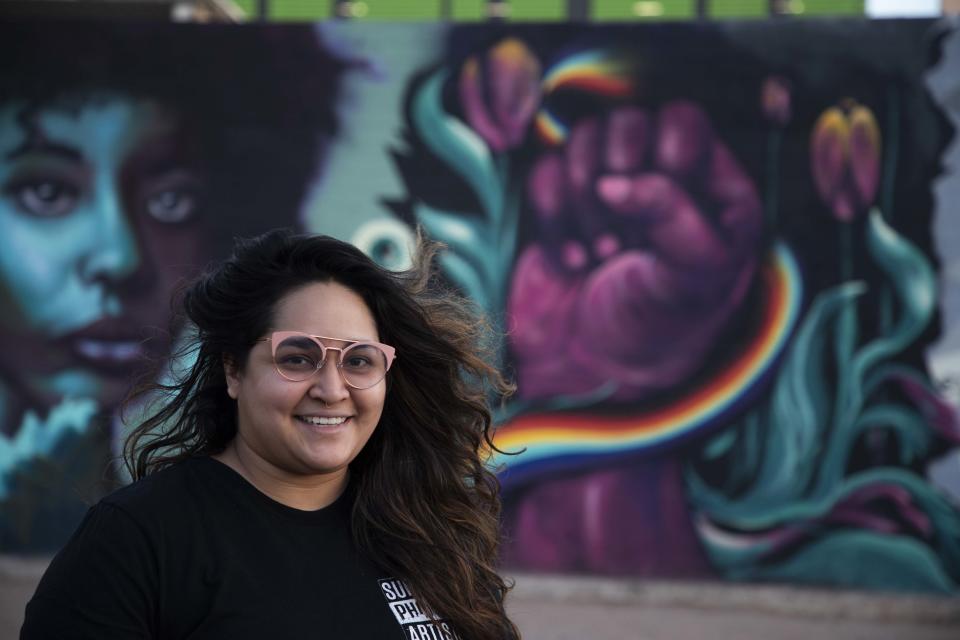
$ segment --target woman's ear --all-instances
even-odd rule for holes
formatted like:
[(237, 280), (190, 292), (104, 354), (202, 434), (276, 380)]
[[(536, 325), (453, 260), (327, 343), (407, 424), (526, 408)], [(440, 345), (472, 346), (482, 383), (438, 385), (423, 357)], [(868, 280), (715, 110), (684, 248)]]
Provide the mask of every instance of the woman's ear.
[(227, 392), (230, 398), (237, 400), (239, 394), (239, 390), (241, 373), (234, 360), (229, 355), (223, 355), (223, 362), (224, 371), (227, 388)]

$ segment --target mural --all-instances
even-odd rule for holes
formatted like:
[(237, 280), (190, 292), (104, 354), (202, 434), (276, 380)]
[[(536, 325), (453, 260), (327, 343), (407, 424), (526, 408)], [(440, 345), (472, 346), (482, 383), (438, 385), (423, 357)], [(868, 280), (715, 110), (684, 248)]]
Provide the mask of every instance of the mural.
[(335, 127), (336, 88), (345, 64), (323, 48), (311, 27), (254, 30), (180, 29), (143, 25), (4, 25), (0, 34), (6, 53), (0, 64), (0, 286), (0, 549), (20, 551), (50, 551), (63, 543), (91, 502), (117, 484), (120, 475), (115, 461), (121, 434), (118, 407), (137, 375), (160, 366), (184, 328), (171, 314), (170, 298), (181, 281), (231, 246), (233, 237), (295, 222), (300, 198), (314, 178), (314, 166)]
[[(960, 77), (957, 34), (931, 21), (780, 22), (680, 25), (349, 25), (225, 28), (121, 26), (9, 33), (19, 54), (0, 63), (0, 287), (3, 354), (0, 358), (0, 550), (31, 553), (57, 548), (93, 499), (123, 480), (113, 463), (123, 428), (117, 409), (135, 374), (171, 375), (182, 362), (165, 364), (183, 330), (167, 302), (181, 280), (221, 253), (233, 237), (286, 223), (351, 239), (389, 268), (402, 268), (415, 225), (448, 246), (440, 264), (447, 279), (488, 311), (504, 336), (495, 353), (519, 392), (500, 411), (496, 455), (504, 490), (505, 563), (522, 570), (818, 583), (868, 588), (956, 592), (960, 583), (960, 432), (956, 399), (927, 366), (926, 352), (958, 319), (942, 308), (945, 265), (960, 249), (936, 240), (958, 213), (948, 198), (933, 199), (953, 135), (949, 78)], [(78, 55), (67, 61), (35, 43), (54, 41)], [(945, 89), (931, 92), (926, 74), (938, 74)]]
[(836, 23), (529, 29), (460, 31), (450, 38), (448, 59), (413, 82), (408, 101), (409, 138), (397, 154), (410, 196), (393, 205), (398, 215), (449, 244), (443, 263), (449, 278), (504, 323), (503, 365), (516, 372), (518, 396), (504, 411), (498, 442), (505, 491), (508, 561), (530, 570), (808, 582), (953, 592), (960, 577), (960, 510), (925, 478), (927, 464), (960, 444), (956, 413), (936, 392), (921, 356), (937, 329), (936, 259), (930, 251), (931, 185), (951, 132), (927, 96), (921, 73), (937, 53), (937, 33), (926, 23)]

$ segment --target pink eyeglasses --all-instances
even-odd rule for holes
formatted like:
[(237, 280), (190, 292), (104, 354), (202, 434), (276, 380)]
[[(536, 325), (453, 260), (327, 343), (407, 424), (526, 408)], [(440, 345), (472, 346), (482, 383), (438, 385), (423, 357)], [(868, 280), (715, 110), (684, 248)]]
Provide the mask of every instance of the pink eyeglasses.
[[(285, 379), (296, 382), (303, 381), (311, 377), (324, 366), (328, 350), (340, 352), (337, 367), (345, 383), (356, 389), (369, 389), (384, 379), (396, 356), (394, 347), (376, 342), (366, 342), (320, 336), (292, 331), (277, 331), (262, 340), (271, 342), (273, 361), (279, 374)], [(348, 343), (346, 347), (331, 347), (324, 344), (320, 340)]]

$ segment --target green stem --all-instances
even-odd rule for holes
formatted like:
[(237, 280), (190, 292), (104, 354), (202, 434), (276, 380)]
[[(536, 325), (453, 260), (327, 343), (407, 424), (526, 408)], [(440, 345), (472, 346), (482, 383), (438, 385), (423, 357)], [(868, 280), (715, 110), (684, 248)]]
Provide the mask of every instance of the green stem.
[(780, 149), (782, 141), (782, 129), (775, 127), (770, 130), (767, 139), (765, 204), (766, 224), (769, 233), (773, 234), (777, 228), (778, 220), (779, 174), (779, 165)]
[[(887, 95), (886, 140), (883, 156), (884, 160), (881, 179), (881, 195), (880, 200), (881, 212), (886, 222), (892, 226), (894, 215), (895, 184), (899, 149), (899, 122), (900, 100), (898, 88), (895, 84), (888, 87)], [(893, 295), (888, 285), (882, 285), (879, 294), (880, 305), (878, 314), (880, 335), (886, 335), (893, 323)]]
[[(851, 393), (851, 365), (857, 340), (858, 326), (856, 302), (852, 300), (845, 303), (838, 316), (834, 336), (834, 352), (837, 380), (837, 393), (834, 410), (831, 439), (837, 432), (849, 429), (858, 412), (848, 405), (852, 402)], [(841, 282), (846, 283), (853, 279), (853, 233), (851, 224), (841, 224), (839, 238)]]

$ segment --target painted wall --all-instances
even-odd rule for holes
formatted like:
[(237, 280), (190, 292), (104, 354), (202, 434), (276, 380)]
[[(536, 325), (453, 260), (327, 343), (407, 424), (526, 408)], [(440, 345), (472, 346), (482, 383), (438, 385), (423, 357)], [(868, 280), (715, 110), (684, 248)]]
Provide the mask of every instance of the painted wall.
[[(506, 563), (525, 570), (821, 583), (880, 589), (956, 592), (960, 583), (960, 444), (956, 293), (958, 162), (951, 119), (960, 114), (960, 37), (932, 22), (781, 22), (641, 26), (361, 24), (236, 29), (127, 26), (92, 34), (68, 28), (35, 35), (76, 52), (74, 69), (21, 41), (21, 64), (3, 63), (0, 103), (0, 322), (3, 326), (0, 464), (0, 546), (9, 553), (55, 549), (91, 501), (123, 479), (113, 462), (124, 430), (117, 408), (144, 356), (163, 363), (183, 330), (166, 303), (177, 282), (224, 252), (231, 238), (286, 223), (352, 240), (389, 267), (402, 268), (415, 224), (450, 247), (440, 261), (447, 279), (486, 308), (504, 332), (499, 364), (516, 378), (519, 392), (499, 413)], [(176, 37), (179, 61), (150, 56)], [(176, 360), (150, 375), (168, 375), (186, 363)]]

